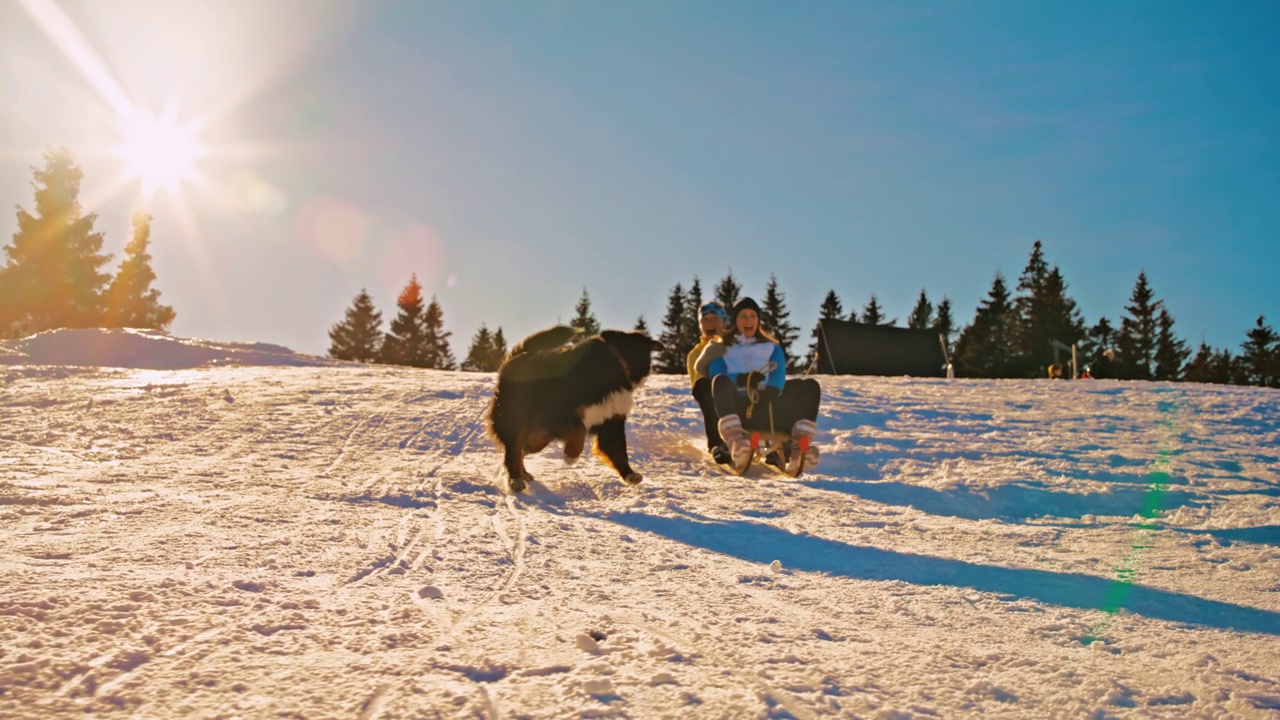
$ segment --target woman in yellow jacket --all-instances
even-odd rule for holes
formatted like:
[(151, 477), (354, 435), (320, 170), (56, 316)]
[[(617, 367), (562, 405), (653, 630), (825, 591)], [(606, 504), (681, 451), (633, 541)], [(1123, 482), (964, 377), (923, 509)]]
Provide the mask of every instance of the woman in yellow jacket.
[[(687, 368), (692, 386), (692, 393), (703, 414), (708, 449), (717, 463), (727, 463), (730, 458), (728, 449), (718, 430), (719, 417), (716, 410), (712, 389), (712, 381), (708, 369), (708, 361), (723, 355), (723, 341), (729, 325), (728, 311), (720, 302), (713, 300), (701, 306), (699, 310), (700, 339), (687, 356)], [(709, 345), (718, 345), (709, 354), (699, 368), (698, 360)]]

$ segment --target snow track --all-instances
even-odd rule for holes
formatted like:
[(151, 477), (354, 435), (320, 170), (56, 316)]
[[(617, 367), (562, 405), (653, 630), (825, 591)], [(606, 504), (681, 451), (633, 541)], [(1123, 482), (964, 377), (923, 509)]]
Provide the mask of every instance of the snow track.
[(822, 465), (797, 481), (767, 473), (727, 477), (704, 458), (700, 417), (681, 378), (653, 378), (638, 401), (628, 429), (631, 461), (647, 480), (631, 488), (593, 455), (567, 466), (555, 446), (528, 460), (536, 481), (517, 497), (502, 492), (499, 454), (484, 429), (493, 376), (351, 366), (148, 371), (29, 368), (10, 371), (0, 403), (0, 546), (6, 548), (0, 611), (0, 716), (25, 719), (112, 712), (137, 717), (591, 717), (1272, 717), (1280, 702), (1280, 540), (1278, 396), (1270, 391), (1093, 383), (999, 383), (823, 378)]

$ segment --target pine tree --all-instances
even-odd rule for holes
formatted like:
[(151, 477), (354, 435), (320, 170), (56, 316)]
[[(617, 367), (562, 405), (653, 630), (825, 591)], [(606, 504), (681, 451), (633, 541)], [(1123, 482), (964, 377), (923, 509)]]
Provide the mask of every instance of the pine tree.
[[(641, 333), (649, 337), (653, 337), (643, 315), (638, 317), (634, 327), (634, 331)], [(660, 358), (660, 354), (656, 352), (650, 354), (651, 367), (655, 368)]]
[(1185, 342), (1177, 337), (1173, 331), (1174, 319), (1165, 307), (1161, 307), (1157, 319), (1157, 330), (1156, 347), (1154, 355), (1154, 379), (1164, 381), (1177, 381), (1183, 378), (1184, 366), (1190, 353)]
[(1049, 267), (1044, 258), (1042, 242), (1036, 240), (1030, 259), (1019, 280), (1018, 295), (1014, 301), (1017, 317), (1015, 345), (1012, 351), (1021, 374), (1030, 377), (1043, 377), (1043, 370), (1055, 360), (1055, 342), (1070, 346), (1079, 343), (1085, 336), (1084, 322), (1080, 317), (1075, 301), (1066, 294), (1066, 284), (1058, 266)]
[(127, 327), (166, 330), (176, 316), (173, 308), (159, 303), (159, 291), (150, 287), (156, 277), (150, 265), (151, 258), (147, 251), (150, 235), (151, 216), (144, 212), (136, 212), (132, 218), (133, 236), (125, 248), (125, 256), (106, 293), (103, 323), (104, 327)]
[(946, 296), (938, 303), (931, 327), (937, 331), (941, 337), (945, 351), (949, 359), (953, 350), (953, 337), (955, 333), (955, 326), (950, 301)]
[(1051, 269), (1045, 287), (1039, 329), (1044, 355), (1038, 359), (1033, 351), (1030, 359), (1036, 368), (1051, 358), (1056, 359), (1053, 352), (1054, 342), (1069, 346), (1077, 346), (1086, 336), (1085, 323), (1078, 308), (1076, 301), (1066, 293), (1067, 286), (1058, 266), (1054, 265)]
[(498, 370), (505, 359), (509, 349), (502, 329), (500, 325), (494, 332), (492, 336), (492, 353), (488, 360), (487, 366), (494, 371)]
[(425, 312), (421, 292), (421, 286), (414, 274), (397, 299), (398, 314), (391, 322), (389, 330), (384, 337), (380, 353), (380, 361), (389, 364), (406, 365), (416, 367), (428, 367), (428, 352), (424, 335), (423, 317)]
[[(896, 324), (896, 318), (892, 320), (887, 320), (875, 294), (873, 292), (868, 303), (863, 309), (860, 321), (864, 324), (872, 326), (891, 326)], [(859, 320), (855, 313), (850, 319), (855, 321)]]
[(11, 245), (4, 248), (7, 259), (3, 275), (6, 301), (0, 312), (0, 336), (14, 336), (60, 327), (79, 328), (95, 326), (101, 321), (103, 294), (110, 276), (100, 270), (111, 258), (101, 253), (103, 235), (93, 231), (96, 213), (83, 214), (77, 199), (83, 174), (65, 147), (46, 151), (44, 170), (33, 169), (35, 193), (35, 216), (19, 207), (17, 214), (18, 228)]
[(731, 267), (726, 276), (719, 281), (714, 290), (715, 298), (719, 300), (732, 315), (732, 310), (740, 298), (742, 289), (741, 284), (737, 282), (733, 275)]
[(1210, 377), (1210, 367), (1214, 355), (1214, 351), (1203, 339), (1193, 356), (1188, 362), (1184, 371), (1184, 379), (1189, 382), (1208, 383), (1215, 382)]
[(1114, 346), (1117, 336), (1114, 328), (1106, 317), (1102, 317), (1095, 325), (1089, 328), (1080, 346), (1080, 355), (1085, 363), (1095, 359), (1106, 349)]
[(928, 299), (926, 291), (922, 288), (915, 305), (912, 310), (907, 322), (907, 327), (913, 329), (926, 329), (931, 327), (933, 311), (933, 305)]
[(834, 290), (829, 290), (828, 294), (824, 298), (824, 300), (820, 306), (820, 319), (842, 319), (844, 314), (842, 303), (840, 299)]
[(1207, 345), (1203, 339), (1194, 356), (1187, 364), (1184, 371), (1184, 380), (1190, 382), (1225, 384), (1231, 384), (1233, 380), (1233, 370), (1236, 364), (1235, 360), (1228, 352), (1216, 350)]
[(791, 350), (799, 336), (799, 330), (789, 319), (790, 314), (786, 306), (785, 295), (779, 291), (776, 276), (771, 273), (761, 308), (761, 321), (763, 326), (778, 340), (786, 359), (788, 372), (797, 372), (802, 370), (801, 359), (793, 354)]
[(422, 321), (423, 333), (424, 364), (419, 366), (432, 369), (449, 370), (456, 370), (457, 364), (448, 341), (452, 333), (444, 330), (443, 317), (443, 310), (434, 295), (427, 308)]
[(507, 353), (507, 346), (501, 326), (491, 333), (483, 322), (473, 340), (466, 359), (460, 366), (460, 370), (479, 372), (496, 372), (501, 366)]
[(343, 320), (332, 326), (329, 332), (331, 343), (328, 353), (332, 358), (365, 362), (374, 362), (378, 360), (382, 343), (382, 334), (381, 330), (382, 314), (375, 309), (372, 299), (364, 288), (355, 298), (351, 307), (347, 309)]
[(1015, 347), (1011, 348), (1011, 353), (1020, 359), (1035, 354), (1043, 354), (1040, 341), (1046, 338), (1041, 327), (1044, 311), (1044, 296), (1049, 274), (1049, 268), (1044, 258), (1042, 242), (1037, 239), (1033, 245), (1033, 249), (1017, 285), (1014, 305), (1016, 316)]
[(973, 322), (961, 332), (956, 344), (954, 362), (959, 372), (967, 376), (989, 378), (1009, 377), (1016, 368), (1009, 355), (1012, 346), (1016, 323), (1016, 315), (1005, 280), (1001, 274), (997, 272), (987, 297), (978, 308)]
[(692, 349), (693, 344), (686, 345), (687, 326), (686, 315), (696, 313), (696, 308), (686, 312), (687, 297), (681, 283), (677, 283), (669, 293), (667, 310), (663, 320), (663, 329), (659, 338), (665, 348), (659, 353), (656, 365), (656, 372), (672, 374), (683, 374), (687, 371), (686, 360), (687, 353)]
[(1149, 380), (1153, 378), (1158, 326), (1158, 313), (1163, 304), (1155, 298), (1144, 271), (1139, 274), (1130, 298), (1130, 304), (1125, 307), (1126, 315), (1121, 318), (1121, 324), (1117, 338), (1118, 351), (1116, 359), (1117, 377), (1123, 378)]
[(699, 313), (703, 302), (700, 279), (695, 275), (685, 297), (684, 304), (685, 311), (684, 316), (685, 321), (680, 340), (680, 347), (685, 349), (686, 353), (696, 345), (701, 336), (700, 317)]
[(1226, 350), (1221, 350), (1216, 353), (1210, 366), (1210, 376), (1217, 382), (1224, 384), (1245, 384), (1245, 376), (1243, 370), (1243, 363), (1236, 357)]
[(467, 356), (461, 364), (460, 369), (464, 371), (479, 372), (491, 372), (497, 369), (492, 363), (495, 352), (494, 337), (483, 322), (472, 340)]
[(493, 345), (493, 337), (484, 322), (473, 337), (466, 356), (460, 365), (461, 371), (476, 372), (485, 372), (488, 359), (492, 353)]
[(811, 332), (812, 341), (808, 351), (806, 365), (812, 365), (819, 352), (822, 340), (821, 325), (822, 320), (842, 320), (844, 313), (842, 303), (836, 293), (832, 288), (825, 297), (820, 307), (819, 320)]
[(585, 286), (582, 295), (575, 306), (575, 318), (570, 322), (571, 326), (579, 329), (584, 337), (589, 337), (600, 334), (601, 326), (591, 309), (591, 302)]
[(1242, 352), (1239, 360), (1244, 382), (1250, 385), (1270, 387), (1280, 387), (1280, 339), (1270, 325), (1265, 323), (1265, 316), (1259, 316), (1254, 327), (1246, 333), (1246, 340), (1241, 344)]

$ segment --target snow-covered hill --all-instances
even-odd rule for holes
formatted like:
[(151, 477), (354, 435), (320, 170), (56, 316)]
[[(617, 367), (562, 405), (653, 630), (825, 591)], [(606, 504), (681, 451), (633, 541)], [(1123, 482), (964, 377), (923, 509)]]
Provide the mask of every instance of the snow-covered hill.
[(629, 429), (633, 463), (647, 480), (629, 488), (594, 457), (566, 467), (555, 450), (532, 458), (532, 492), (512, 497), (499, 491), (499, 457), (483, 426), (494, 376), (336, 363), (269, 346), (201, 342), (128, 332), (51, 332), (0, 349), (0, 717), (70, 717), (95, 712), (150, 718), (945, 717), (1277, 717), (1280, 698), (1280, 394), (1274, 390), (1170, 384), (823, 377), (822, 465), (798, 481), (755, 470), (746, 478), (724, 477), (701, 453), (701, 422), (682, 377), (654, 377), (640, 398)]
[(281, 346), (262, 343), (223, 342), (172, 337), (162, 332), (139, 329), (100, 330), (96, 328), (45, 332), (18, 340), (0, 341), (0, 365), (20, 364), (119, 367), (150, 369), (185, 369), (221, 365), (256, 366), (329, 366), (343, 364), (330, 359), (296, 353)]

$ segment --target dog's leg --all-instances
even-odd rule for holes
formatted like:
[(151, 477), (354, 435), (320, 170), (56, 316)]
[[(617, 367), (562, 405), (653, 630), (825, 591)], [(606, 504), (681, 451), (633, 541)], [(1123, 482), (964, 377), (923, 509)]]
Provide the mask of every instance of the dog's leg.
[(564, 435), (564, 456), (567, 463), (572, 463), (580, 457), (584, 449), (587, 438), (587, 431), (584, 425), (579, 424)]
[(504, 443), (504, 463), (510, 479), (510, 487), (512, 492), (522, 492), (527, 488), (527, 481), (533, 480), (523, 466), (524, 448), (524, 438), (517, 438), (516, 442)]
[(596, 428), (596, 449), (627, 483), (636, 484), (642, 481), (643, 477), (632, 469), (628, 461), (625, 431), (625, 417), (613, 417)]

